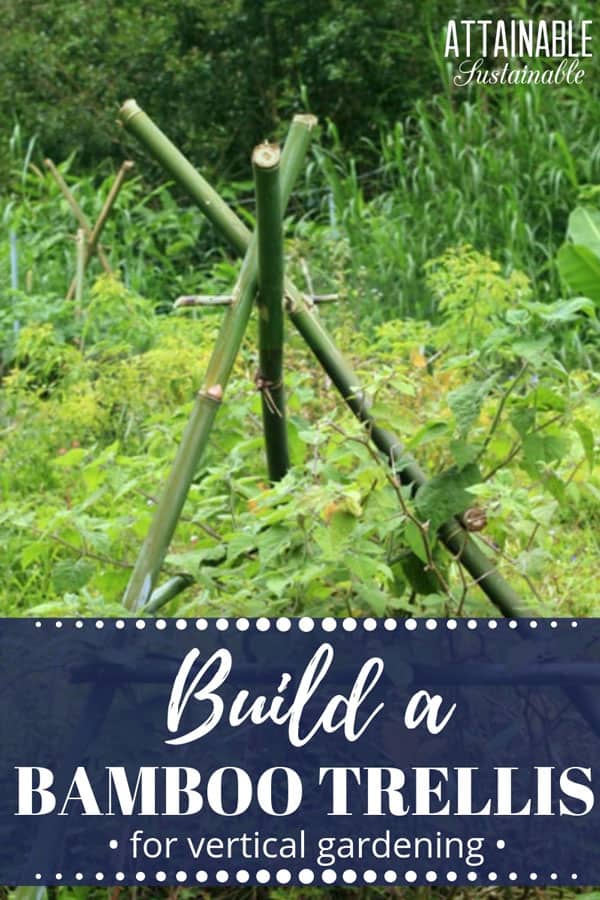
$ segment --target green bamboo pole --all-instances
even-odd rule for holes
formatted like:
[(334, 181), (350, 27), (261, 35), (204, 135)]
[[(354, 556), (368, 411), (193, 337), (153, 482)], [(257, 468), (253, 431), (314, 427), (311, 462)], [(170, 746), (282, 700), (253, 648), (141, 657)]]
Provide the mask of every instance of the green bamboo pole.
[(153, 591), (148, 601), (143, 608), (144, 613), (154, 613), (159, 609), (177, 596), (184, 590), (193, 583), (194, 579), (189, 575), (182, 574), (174, 576)]
[[(119, 170), (95, 224), (92, 230), (91, 236), (86, 246), (85, 265), (85, 269), (93, 255), (96, 251), (99, 240), (105, 225), (126, 177), (129, 171), (134, 167), (134, 163), (129, 160), (124, 161)], [(67, 296), (67, 300), (73, 299), (76, 287), (75, 278), (71, 284)]]
[[(288, 311), (293, 323), (324, 368), (353, 413), (364, 423), (375, 446), (383, 453), (402, 483), (417, 488), (426, 483), (426, 476), (415, 461), (407, 457), (402, 444), (393, 434), (377, 425), (370, 414), (367, 401), (356, 375), (340, 353), (322, 325), (312, 312), (307, 308), (302, 295), (293, 285), (287, 282)], [(492, 560), (482, 551), (456, 518), (442, 525), (439, 532), (440, 538), (453, 555), (459, 560), (502, 614), (509, 617), (516, 617), (528, 614), (519, 595), (501, 576)]]
[[(252, 234), (220, 196), (139, 106), (133, 98), (123, 102), (119, 115), (119, 122), (135, 136), (150, 154), (190, 196), (211, 222), (229, 241), (238, 253), (243, 254), (247, 250)], [(306, 114), (299, 114), (294, 117), (284, 145), (281, 162), (281, 195), (286, 205), (293, 186), (301, 170), (313, 129), (317, 123), (316, 117)]]
[(17, 887), (14, 893), (13, 900), (45, 900), (46, 896), (47, 896), (46, 887), (42, 886), (20, 886), (22, 887)]
[[(200, 390), (170, 473), (157, 506), (152, 524), (140, 552), (122, 602), (128, 609), (137, 610), (147, 603), (165, 557), (200, 459), (204, 451), (245, 331), (257, 290), (258, 260), (256, 240), (240, 222), (235, 231), (239, 239), (246, 234), (245, 246), (247, 250), (231, 304), (225, 316)], [(228, 207), (133, 101), (127, 101), (122, 110), (122, 119), (137, 135), (148, 149), (184, 186), (189, 185), (193, 197), (207, 213), (219, 221), (224, 207), (229, 213)], [(296, 176), (300, 170), (310, 137), (310, 128), (307, 123), (294, 120), (287, 138), (281, 162), (282, 175), (281, 184), (282, 205), (287, 204)]]
[(256, 380), (261, 393), (263, 423), (268, 470), (271, 481), (275, 482), (281, 480), (289, 470), (289, 458), (283, 377), (284, 311), (283, 305), (284, 271), (282, 212), (279, 171), (280, 151), (276, 145), (262, 144), (255, 148), (252, 158), (255, 184), (256, 201), (259, 283), (258, 307), (259, 319), (259, 370)]

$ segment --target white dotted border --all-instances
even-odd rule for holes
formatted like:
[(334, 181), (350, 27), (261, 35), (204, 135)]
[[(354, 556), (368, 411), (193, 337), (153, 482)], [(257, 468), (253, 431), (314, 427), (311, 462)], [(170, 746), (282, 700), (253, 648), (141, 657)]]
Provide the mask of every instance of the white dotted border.
[[(331, 868), (315, 871), (309, 868), (302, 868), (297, 875), (297, 884), (308, 885), (320, 880), (325, 885), (340, 884), (389, 884), (398, 882), (414, 884), (419, 880), (419, 875), (414, 869), (399, 873), (390, 869), (378, 873), (370, 868), (361, 872), (348, 868), (338, 872)], [(215, 872), (214, 879), (216, 884), (234, 883), (245, 884), (251, 882), (257, 884), (275, 883), (280, 884), (289, 884), (293, 879), (293, 873), (288, 869), (279, 869), (273, 872), (259, 868), (254, 874), (254, 879), (248, 870), (242, 869), (230, 872), (222, 869)], [(209, 878), (208, 871), (201, 870), (191, 873), (180, 870), (175, 873), (174, 877), (176, 884), (207, 883)], [(447, 882), (452, 883), (458, 881), (458, 874), (454, 871), (443, 871), (427, 870), (422, 877), (421, 883)], [(121, 870), (111, 875), (98, 872), (88, 876), (88, 882), (111, 884), (123, 882), (126, 876)], [(160, 870), (153, 873), (139, 871), (135, 872), (135, 883), (142, 883), (148, 880), (152, 883), (163, 883), (167, 881), (167, 872)], [(466, 876), (467, 882), (496, 883), (500, 877), (496, 872), (481, 872), (469, 871)], [(537, 882), (544, 877), (540, 873), (530, 872), (522, 877), (522, 883)], [(45, 879), (51, 883), (65, 881), (65, 875), (59, 872)], [(513, 883), (519, 881), (519, 874), (511, 870), (506, 878)], [(548, 875), (549, 882), (558, 882), (559, 873), (553, 872)], [(73, 875), (76, 882), (82, 882), (85, 876), (80, 871)], [(35, 880), (40, 882), (44, 879), (42, 873), (35, 873)], [(574, 882), (578, 880), (578, 873), (571, 873), (570, 881)]]
[[(45, 624), (57, 630), (69, 625), (79, 629), (94, 627), (99, 630), (107, 626), (121, 631), (128, 626), (140, 631), (153, 627), (159, 631), (166, 631), (170, 627), (182, 631), (195, 626), (198, 631), (207, 631), (211, 625), (218, 631), (236, 630), (244, 632), (254, 627), (257, 631), (266, 632), (272, 629), (281, 632), (289, 632), (294, 626), (301, 632), (308, 633), (319, 628), (328, 634), (339, 628), (350, 633), (361, 628), (370, 633), (380, 627), (387, 631), (404, 630), (410, 632), (419, 630), (432, 631), (445, 627), (451, 631), (464, 627), (471, 631), (480, 628), (497, 629), (500, 622), (513, 630), (520, 627), (534, 629), (547, 624), (552, 630), (562, 625), (577, 629), (579, 622), (574, 619), (532, 619), (416, 618), (336, 618), (332, 617), (316, 618), (304, 616), (294, 619), (283, 617), (274, 618), (260, 617), (254, 619), (242, 618), (154, 619), (58, 619), (32, 620), (35, 628), (40, 629)], [(308, 885), (320, 877), (323, 884), (345, 883), (352, 884), (357, 882), (366, 884), (403, 882), (409, 884), (417, 882), (419, 876), (413, 869), (399, 874), (393, 870), (386, 870), (379, 875), (374, 870), (368, 869), (360, 873), (353, 869), (345, 869), (339, 873), (330, 868), (318, 872), (305, 868), (298, 872), (298, 883)], [(258, 869), (255, 874), (255, 884), (272, 883), (289, 884), (293, 874), (286, 868), (272, 873), (265, 869)], [(214, 876), (218, 885), (230, 882), (247, 884), (252, 876), (246, 869), (234, 871), (218, 870)], [(209, 875), (204, 869), (189, 875), (184, 871), (175, 872), (176, 883), (207, 883)], [(425, 883), (457, 881), (459, 875), (455, 871), (439, 872), (428, 870), (424, 875)], [(469, 871), (466, 880), (496, 883), (499, 877), (496, 872), (482, 873)], [(100, 883), (124, 882), (124, 872), (117, 872), (112, 876), (97, 871), (91, 880)], [(140, 871), (135, 874), (136, 883), (141, 883), (149, 879), (161, 883), (166, 881), (167, 873), (158, 870), (154, 875)], [(523, 877), (525, 881), (537, 882), (541, 876), (532, 871)], [(53, 882), (63, 882), (64, 873), (56, 873), (46, 880)], [(512, 884), (520, 878), (517, 872), (510, 872), (507, 877)], [(78, 872), (74, 874), (74, 881), (81, 882), (85, 874)], [(548, 877), (553, 883), (558, 881), (558, 873), (552, 872)], [(36, 873), (35, 881), (42, 882), (42, 873)], [(570, 881), (577, 881), (577, 873), (571, 873)]]
[(518, 619), (495, 618), (491, 619), (459, 618), (438, 619), (432, 618), (393, 618), (377, 619), (372, 617), (358, 618), (347, 617), (343, 618), (326, 617), (318, 618), (305, 616), (295, 619), (284, 617), (273, 618), (261, 617), (250, 619), (243, 617), (238, 618), (148, 619), (139, 618), (121, 619), (32, 619), (35, 628), (40, 629), (44, 625), (59, 630), (69, 625), (77, 629), (90, 628), (103, 629), (110, 626), (120, 631), (128, 627), (141, 631), (152, 628), (161, 631), (174, 628), (181, 631), (194, 627), (200, 631), (206, 631), (212, 626), (218, 631), (236, 630), (244, 632), (253, 629), (262, 632), (273, 630), (287, 633), (295, 627), (302, 632), (307, 633), (320, 629), (328, 634), (340, 629), (349, 633), (361, 628), (365, 631), (372, 632), (379, 628), (389, 631), (404, 630), (411, 632), (418, 630), (434, 631), (445, 628), (452, 631), (462, 627), (472, 631), (480, 628), (494, 630), (502, 623), (510, 629), (536, 629), (545, 625), (555, 630), (560, 626), (576, 629), (580, 622), (575, 619), (522, 618)]

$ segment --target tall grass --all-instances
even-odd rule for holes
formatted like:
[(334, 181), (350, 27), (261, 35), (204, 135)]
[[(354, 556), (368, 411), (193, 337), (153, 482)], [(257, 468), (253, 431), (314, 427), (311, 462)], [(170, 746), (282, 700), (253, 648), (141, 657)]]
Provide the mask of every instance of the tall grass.
[(461, 101), (455, 91), (417, 102), (413, 114), (381, 136), (380, 146), (372, 148), (376, 163), (372, 172), (360, 173), (354, 163), (345, 161), (333, 126), (328, 129), (332, 150), (318, 154), (318, 171), (325, 180), (335, 207), (321, 201), (321, 221), (328, 222), (330, 241), (341, 235), (348, 245), (347, 259), (356, 291), (357, 312), (379, 319), (402, 315), (432, 316), (436, 311), (423, 283), (423, 264), (451, 245), (469, 243), (481, 250), (488, 250), (510, 270), (517, 267), (528, 274), (539, 297), (558, 295), (560, 288), (552, 260), (564, 237), (568, 214), (580, 195), (600, 181), (600, 97), (590, 72), (584, 85), (565, 93), (545, 86), (480, 89)]
[[(379, 321), (400, 316), (436, 317), (436, 305), (424, 281), (424, 264), (449, 247), (467, 243), (491, 253), (508, 271), (518, 268), (530, 276), (537, 298), (557, 298), (561, 290), (553, 260), (565, 234), (568, 214), (580, 197), (600, 192), (600, 81), (590, 69), (583, 84), (566, 89), (547, 86), (478, 88), (470, 92), (454, 89), (440, 65), (446, 84), (442, 93), (417, 102), (410, 117), (394, 124), (366, 149), (361, 167), (344, 152), (334, 125), (330, 123), (291, 205), (297, 241), (287, 245), (291, 260), (311, 254), (310, 270), (316, 291), (340, 288), (360, 321)], [(129, 286), (166, 310), (176, 295), (217, 289), (234, 279), (232, 265), (212, 229), (165, 184), (149, 184), (144, 175), (147, 163), (140, 156), (137, 174), (125, 184), (103, 236), (112, 264)], [(3, 212), (0, 234), (0, 285), (10, 285), (9, 232), (16, 231), (19, 253), (20, 288), (28, 297), (62, 296), (73, 275), (75, 222), (53, 179), (35, 163), (39, 151), (16, 130), (11, 143), (14, 173), (10, 190), (0, 201)], [(76, 159), (62, 162), (60, 168), (88, 218), (95, 220), (115, 173), (105, 167), (87, 175), (75, 175)], [(226, 185), (225, 196), (253, 226), (253, 197), (246, 195), (248, 184)], [(13, 301), (0, 299), (0, 319)]]

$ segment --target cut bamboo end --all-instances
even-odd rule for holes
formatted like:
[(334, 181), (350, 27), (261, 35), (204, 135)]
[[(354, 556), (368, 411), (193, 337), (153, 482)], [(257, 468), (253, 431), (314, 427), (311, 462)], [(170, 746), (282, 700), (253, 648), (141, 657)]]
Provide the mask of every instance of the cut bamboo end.
[(135, 99), (127, 99), (120, 108), (119, 113), (119, 120), (124, 125), (137, 115), (141, 114), (143, 111)]
[(311, 114), (295, 114), (292, 122), (305, 125), (309, 131), (316, 127), (318, 124), (318, 118)]
[(266, 142), (255, 147), (252, 156), (252, 163), (259, 168), (264, 169), (271, 169), (275, 168), (279, 165), (281, 157), (281, 152), (278, 145)]

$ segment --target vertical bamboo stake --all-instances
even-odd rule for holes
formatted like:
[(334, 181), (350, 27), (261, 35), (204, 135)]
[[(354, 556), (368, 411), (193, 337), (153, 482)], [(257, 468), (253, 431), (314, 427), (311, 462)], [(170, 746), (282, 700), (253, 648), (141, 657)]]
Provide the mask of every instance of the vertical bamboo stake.
[(279, 172), (280, 152), (278, 147), (268, 144), (262, 144), (255, 148), (252, 158), (256, 197), (259, 285), (258, 307), (259, 319), (259, 370), (256, 380), (261, 393), (263, 422), (268, 470), (271, 481), (282, 480), (289, 468), (289, 459), (283, 378), (284, 315), (283, 302), (284, 271), (282, 215)]
[(78, 229), (76, 236), (76, 263), (75, 286), (75, 317), (80, 319), (82, 311), (82, 303), (85, 271), (86, 245), (85, 233), (83, 229)]
[[(257, 241), (240, 222), (235, 228), (239, 247), (247, 250), (231, 304), (225, 316), (200, 390), (170, 473), (157, 506), (152, 524), (140, 552), (122, 602), (128, 609), (137, 610), (148, 601), (170, 543), (200, 459), (204, 451), (243, 337), (256, 294), (258, 270)], [(174, 146), (138, 107), (135, 101), (127, 101), (121, 112), (122, 121), (135, 133), (150, 152), (187, 189), (205, 212), (218, 221), (221, 214), (231, 216), (229, 208)], [(295, 178), (300, 170), (310, 137), (310, 127), (304, 122), (294, 121), (287, 138), (282, 158), (281, 198), (282, 206), (287, 204)]]

